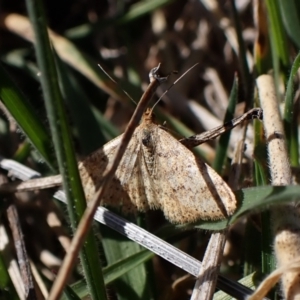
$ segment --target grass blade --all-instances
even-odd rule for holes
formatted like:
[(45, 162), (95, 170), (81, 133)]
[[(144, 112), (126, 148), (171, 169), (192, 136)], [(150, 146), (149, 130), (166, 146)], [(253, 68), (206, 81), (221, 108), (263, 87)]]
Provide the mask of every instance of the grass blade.
[[(220, 174), (224, 163), (228, 146), (231, 133), (231, 131), (227, 131), (229, 132), (226, 132), (220, 137), (219, 142), (217, 146), (216, 152), (216, 156), (213, 164), (213, 168)], [(224, 123), (228, 122), (234, 118), (234, 113), (237, 101), (238, 85), (238, 80), (236, 75), (234, 79), (234, 80), (229, 99), (229, 102), (224, 119)]]
[(299, 164), (298, 138), (297, 121), (294, 117), (294, 94), (295, 90), (294, 85), (294, 78), (297, 73), (300, 66), (300, 54), (298, 54), (294, 61), (287, 84), (285, 98), (285, 103), (284, 120), (283, 118), (287, 144), (288, 142), (288, 149), (290, 156), (290, 162), (292, 166), (298, 166)]
[[(75, 229), (86, 206), (85, 199), (77, 167), (77, 164), (72, 143), (70, 131), (64, 110), (62, 97), (58, 84), (58, 79), (53, 56), (51, 49), (45, 21), (45, 15), (43, 10), (42, 1), (28, 0), (26, 2), (29, 15), (32, 22), (34, 33), (35, 31), (36, 42), (35, 46), (38, 64), (41, 72), (41, 81), (45, 102), (48, 117), (52, 134), (54, 146), (57, 157), (60, 172), (63, 177), (63, 181), (68, 201), (68, 209), (73, 230)], [(81, 259), (86, 279), (93, 299), (106, 299), (106, 293), (99, 260), (97, 254), (96, 243), (91, 233), (81, 253)]]
[(36, 150), (40, 153), (44, 160), (53, 171), (56, 169), (56, 162), (52, 150), (53, 146), (51, 138), (47, 130), (35, 111), (30, 103), (25, 97), (19, 90), (2, 66), (0, 64), (0, 83), (1, 81), (0, 95), (1, 99), (5, 106), (13, 117)]

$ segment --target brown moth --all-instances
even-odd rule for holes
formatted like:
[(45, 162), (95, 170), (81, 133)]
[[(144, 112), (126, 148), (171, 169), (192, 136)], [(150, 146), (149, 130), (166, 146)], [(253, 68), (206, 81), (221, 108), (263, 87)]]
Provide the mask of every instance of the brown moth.
[[(124, 213), (133, 213), (150, 209), (161, 209), (169, 221), (179, 224), (194, 222), (200, 220), (214, 220), (226, 218), (236, 210), (236, 198), (232, 191), (218, 174), (210, 167), (198, 158), (188, 149), (167, 132), (155, 123), (153, 113), (149, 108), (144, 114), (140, 125), (136, 128), (112, 181), (109, 185), (104, 196), (101, 200), (101, 204), (120, 207)], [(102, 182), (104, 171), (108, 169), (113, 162), (115, 154), (121, 142), (122, 134), (120, 136), (109, 142), (79, 163), (79, 170), (87, 200), (91, 200)]]

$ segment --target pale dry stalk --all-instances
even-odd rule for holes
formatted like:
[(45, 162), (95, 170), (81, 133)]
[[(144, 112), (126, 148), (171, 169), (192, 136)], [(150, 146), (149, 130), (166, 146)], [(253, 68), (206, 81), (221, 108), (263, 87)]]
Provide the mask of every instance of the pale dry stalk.
[(222, 257), (224, 247), (226, 239), (227, 230), (225, 230), (220, 232), (214, 233), (211, 236), (204, 255), (199, 274), (192, 293), (191, 300), (208, 300), (212, 299), (215, 289)]
[[(269, 75), (263, 75), (257, 78), (257, 84), (261, 106), (264, 112), (264, 124), (265, 134), (268, 145), (269, 162), (272, 185), (277, 186), (291, 185), (292, 181), (291, 172), (285, 139), (283, 126), (279, 110), (273, 78)], [(278, 267), (282, 267), (288, 264), (300, 255), (300, 218), (298, 210), (294, 202), (289, 204), (282, 205), (272, 209), (271, 213), (274, 236), (274, 250)], [(300, 299), (300, 273), (297, 271), (285, 272), (282, 276), (282, 289), (285, 299)]]

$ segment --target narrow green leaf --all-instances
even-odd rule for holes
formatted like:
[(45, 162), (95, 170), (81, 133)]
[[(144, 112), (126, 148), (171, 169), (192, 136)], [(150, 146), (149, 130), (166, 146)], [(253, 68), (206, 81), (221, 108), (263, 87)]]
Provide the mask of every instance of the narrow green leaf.
[(175, 0), (145, 0), (136, 3), (132, 5), (128, 13), (127, 13), (118, 20), (117, 23), (118, 24), (122, 25), (135, 20), (145, 15), (146, 14), (148, 14), (157, 9), (169, 4), (173, 2)]
[(31, 143), (34, 147), (40, 154), (53, 171), (56, 169), (56, 163), (55, 158), (53, 154), (53, 150), (52, 141), (49, 133), (35, 111), (30, 103), (25, 97), (14, 83), (1, 65), (0, 66), (0, 97), (5, 106), (18, 124)]
[(300, 52), (295, 59), (293, 63), (289, 78), (287, 84), (285, 99), (284, 123), (286, 137), (288, 145), (290, 156), (290, 162), (292, 166), (298, 166), (299, 164), (298, 135), (298, 131), (297, 120), (294, 120), (294, 78), (297, 73), (300, 66)]
[[(249, 288), (254, 290), (256, 288), (257, 284), (257, 273), (255, 272), (251, 274), (250, 274), (243, 278), (237, 281), (240, 283)], [(214, 296), (213, 300), (232, 300), (232, 297), (224, 292), (223, 291), (219, 291), (215, 293)]]
[(247, 60), (247, 56), (245, 44), (241, 27), (240, 21), (237, 10), (236, 11), (235, 1), (231, 0), (231, 6), (233, 14), (233, 18), (238, 40), (239, 50), (239, 67), (241, 74), (243, 90), (247, 109), (248, 108), (252, 108), (253, 104), (253, 98), (252, 94), (253, 88), (253, 80), (251, 75), (250, 72)]
[(103, 271), (105, 282), (105, 284), (108, 284), (120, 277), (129, 271), (144, 263), (150, 259), (154, 256), (154, 254), (148, 250), (140, 250), (139, 252), (135, 253), (130, 256), (123, 259), (115, 263), (104, 268)]
[(274, 72), (275, 77), (276, 85), (280, 85), (280, 79), (281, 75), (285, 76), (286, 72), (289, 70), (290, 66), (289, 56), (288, 43), (284, 27), (282, 21), (280, 13), (280, 9), (278, 4), (279, 0), (266, 0), (265, 2), (266, 4), (268, 15), (270, 31), (271, 46), (273, 61)]
[(278, 1), (283, 22), (283, 23), (288, 34), (299, 49), (300, 49), (300, 44), (299, 37), (298, 33), (300, 32), (300, 11), (298, 10), (298, 6), (296, 2), (298, 2), (298, 0), (285, 0), (283, 1)]
[[(103, 268), (103, 272), (105, 284), (111, 284), (115, 280), (119, 278), (131, 270), (148, 261), (155, 255), (148, 250), (144, 249), (130, 256), (120, 260), (115, 263)], [(81, 298), (88, 296), (88, 292), (86, 288), (86, 284), (85, 280), (81, 280), (71, 285), (73, 291)], [(64, 295), (61, 300), (68, 300)]]
[(268, 25), (268, 20), (266, 17), (266, 9), (263, 1), (259, 1), (254, 7), (254, 13), (257, 17), (257, 19), (254, 23), (255, 25), (255, 29), (257, 32), (257, 37), (255, 41), (254, 48), (254, 53), (256, 76), (268, 73), (269, 70), (273, 69), (272, 64), (272, 56), (270, 44), (270, 40), (269, 33), (270, 29)]
[(21, 145), (17, 150), (12, 158), (12, 159), (17, 161), (21, 163), (25, 161), (28, 157), (29, 156), (31, 151), (31, 147), (29, 143), (26, 142), (22, 144)]
[[(90, 102), (87, 96), (80, 86), (80, 85), (65, 64), (61, 61), (59, 57), (56, 57), (58, 68), (59, 82), (61, 82), (61, 88), (65, 99), (72, 116), (72, 120), (75, 128), (78, 134), (79, 141), (81, 146), (82, 154), (86, 155), (97, 149), (103, 145), (106, 141), (104, 136), (98, 125), (98, 123), (90, 107)], [(94, 134), (89, 134), (92, 132)]]
[(67, 286), (66, 286), (64, 290), (62, 299), (71, 300), (79, 300), (81, 299), (77, 294), (71, 287)]
[[(225, 160), (231, 133), (231, 131), (227, 131), (220, 137), (219, 142), (217, 146), (215, 159), (213, 163), (213, 168), (219, 173), (221, 173), (223, 165)], [(229, 99), (229, 102), (224, 119), (224, 123), (229, 121), (233, 119), (236, 105), (237, 101), (238, 89), (238, 79), (236, 75), (234, 79), (234, 80)]]
[[(41, 74), (41, 83), (48, 117), (60, 172), (63, 178), (63, 183), (68, 203), (68, 210), (73, 231), (76, 229), (79, 219), (82, 215), (86, 206), (85, 198), (78, 171), (77, 164), (71, 138), (71, 132), (67, 120), (62, 97), (58, 84), (58, 79), (53, 54), (51, 50), (47, 29), (43, 4), (41, 0), (27, 0), (26, 3), (28, 12), (33, 28), (36, 40), (35, 46), (37, 59)], [(92, 234), (90, 233), (81, 251), (81, 260), (86, 280), (93, 299), (106, 299), (106, 294), (101, 267), (97, 252), (96, 242)]]
[[(146, 268), (144, 264), (140, 264), (124, 274), (115, 281), (114, 286), (118, 295), (118, 299), (144, 300), (153, 299), (151, 291), (149, 288), (150, 281), (148, 284)], [(105, 253), (106, 258), (109, 265), (114, 265), (121, 259), (119, 258), (125, 259), (128, 257), (132, 257), (141, 251), (141, 247), (137, 244), (131, 241), (117, 233), (106, 227), (101, 227), (101, 231), (103, 239), (103, 246)]]

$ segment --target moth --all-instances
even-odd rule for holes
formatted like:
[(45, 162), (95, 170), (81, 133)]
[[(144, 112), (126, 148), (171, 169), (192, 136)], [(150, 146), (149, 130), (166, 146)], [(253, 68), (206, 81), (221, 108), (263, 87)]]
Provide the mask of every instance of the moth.
[[(197, 157), (188, 149), (166, 131), (155, 123), (154, 116), (150, 108), (144, 114), (140, 125), (136, 128), (112, 180), (109, 185), (104, 196), (101, 200), (101, 204), (120, 207), (124, 213), (133, 213), (137, 211), (146, 211), (150, 209), (161, 209), (166, 217), (170, 222), (180, 224), (194, 222), (198, 220), (213, 220), (226, 218), (234, 212), (237, 205), (235, 195), (221, 177), (209, 166)], [(113, 161), (115, 154), (122, 139), (122, 135), (109, 142), (79, 163), (79, 170), (87, 200), (90, 201), (101, 184), (104, 170), (109, 169)]]
[[(214, 220), (223, 219), (233, 214), (237, 206), (235, 195), (221, 177), (209, 166), (191, 152), (186, 146), (193, 147), (199, 144), (199, 135), (178, 141), (155, 122), (155, 118), (151, 109), (147, 109), (142, 118), (140, 125), (135, 129), (122, 158), (101, 200), (101, 205), (118, 206), (125, 213), (134, 213), (151, 209), (161, 209), (170, 222), (180, 224), (194, 222), (200, 220)], [(116, 154), (123, 141), (123, 134), (109, 142), (86, 158), (78, 166), (87, 201), (91, 200), (103, 182), (105, 171), (110, 170), (114, 162)], [(15, 184), (5, 184), (0, 187), (0, 192), (12, 192), (51, 187), (62, 183), (62, 176), (58, 175)], [(200, 135), (202, 142), (209, 140), (234, 127), (245, 120), (255, 118), (262, 118), (262, 109), (252, 109), (243, 115), (225, 124)], [(160, 65), (150, 71), (150, 84), (140, 101), (144, 106), (148, 102), (158, 83), (165, 81), (167, 77), (160, 77), (157, 73)]]

